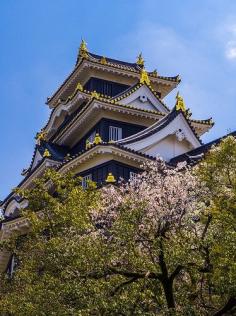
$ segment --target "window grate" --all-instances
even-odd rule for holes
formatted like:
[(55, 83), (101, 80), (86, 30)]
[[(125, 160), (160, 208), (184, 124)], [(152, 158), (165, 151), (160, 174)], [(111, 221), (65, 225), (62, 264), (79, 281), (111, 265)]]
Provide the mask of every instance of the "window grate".
[(130, 180), (133, 181), (137, 179), (138, 173), (134, 172), (131, 171), (130, 174)]
[(119, 127), (109, 126), (109, 141), (116, 141), (122, 139), (122, 128)]
[(83, 177), (82, 176), (82, 180), (81, 184), (84, 189), (88, 188), (88, 181), (92, 181), (92, 174), (89, 174), (87, 175)]

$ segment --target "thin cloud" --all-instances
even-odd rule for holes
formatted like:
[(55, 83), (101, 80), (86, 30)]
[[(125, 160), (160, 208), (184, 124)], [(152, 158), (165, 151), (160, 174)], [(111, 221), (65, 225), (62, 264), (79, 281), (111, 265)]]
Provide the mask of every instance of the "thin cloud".
[[(188, 107), (192, 110), (194, 118), (208, 118), (212, 115), (217, 127), (212, 132), (204, 136), (205, 141), (218, 137), (226, 133), (226, 127), (230, 127), (235, 125), (233, 118), (228, 114), (233, 112), (234, 106), (231, 100), (235, 97), (234, 84), (234, 76), (229, 81), (229, 73), (222, 72), (224, 65), (222, 60), (216, 52), (220, 52), (218, 44), (211, 32), (200, 34), (202, 36), (191, 37), (170, 27), (163, 27), (163, 25), (141, 21), (137, 26), (135, 31), (131, 31), (118, 39), (116, 45), (124, 48), (118, 57), (131, 56), (136, 56), (138, 51), (142, 51), (146, 64), (148, 70), (153, 70), (157, 65), (157, 71), (162, 75), (173, 75), (180, 74), (183, 80), (179, 88), (185, 100)], [(236, 59), (236, 25), (227, 32), (225, 27), (225, 38), (223, 44), (225, 48), (228, 39), (229, 43), (227, 47), (229, 56), (227, 58)], [(176, 90), (165, 99), (170, 108), (174, 106)], [(222, 100), (224, 100), (224, 111), (222, 111)], [(223, 33), (222, 36), (217, 36), (223, 40)], [(221, 78), (221, 80), (215, 80), (215, 78)], [(230, 38), (235, 39), (230, 42)]]
[(227, 59), (232, 60), (236, 60), (236, 41), (229, 41), (227, 44), (225, 54), (227, 58)]
[(226, 25), (222, 27), (221, 33), (225, 47), (225, 57), (230, 61), (236, 60), (236, 24), (231, 22), (232, 23), (227, 23)]

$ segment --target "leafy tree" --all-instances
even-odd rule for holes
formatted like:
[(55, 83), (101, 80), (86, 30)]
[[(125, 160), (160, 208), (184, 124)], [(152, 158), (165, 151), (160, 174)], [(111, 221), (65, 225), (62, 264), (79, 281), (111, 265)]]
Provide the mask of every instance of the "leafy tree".
[(80, 315), (79, 310), (83, 310), (86, 301), (86, 290), (80, 291), (84, 281), (77, 282), (78, 276), (72, 275), (72, 272), (76, 273), (78, 267), (87, 267), (86, 258), (95, 258), (96, 250), (92, 234), (94, 229), (90, 219), (89, 210), (97, 206), (99, 192), (92, 183), (88, 190), (83, 190), (79, 183), (81, 179), (75, 178), (70, 174), (62, 176), (53, 170), (48, 170), (43, 178), (35, 180), (35, 188), (28, 190), (18, 190), (18, 193), (28, 199), (29, 203), (28, 208), (22, 211), (22, 215), (30, 221), (30, 230), (24, 237), (14, 236), (2, 245), (15, 254), (18, 260), (18, 265), (12, 279), (4, 274), (1, 281), (0, 315)]
[(87, 190), (82, 189), (78, 179), (69, 175), (63, 176), (52, 170), (48, 171), (42, 179), (36, 180), (34, 189), (19, 192), (29, 200), (29, 206), (22, 214), (29, 219), (30, 229), (25, 237), (14, 236), (1, 246), (16, 254), (19, 264), (12, 278), (2, 275), (0, 294), (0, 313), (6, 315), (215, 315), (233, 314), (235, 306), (235, 254), (236, 142), (232, 137), (224, 140), (219, 147), (215, 147), (193, 171), (182, 164), (176, 168), (168, 168), (161, 159), (143, 166), (145, 171), (128, 183), (121, 183), (117, 186), (107, 186), (98, 191), (91, 182)]
[(223, 315), (228, 312), (236, 313), (236, 227), (236, 140), (233, 136), (229, 136), (221, 141), (220, 145), (213, 147), (202, 162), (198, 166), (197, 174), (200, 180), (207, 189), (209, 206), (203, 214), (202, 219), (206, 223), (202, 248), (206, 255), (208, 264), (211, 268), (208, 274), (202, 276), (201, 282), (206, 286), (207, 293), (202, 292), (203, 301), (205, 302), (206, 308), (216, 306), (223, 306), (215, 315)]

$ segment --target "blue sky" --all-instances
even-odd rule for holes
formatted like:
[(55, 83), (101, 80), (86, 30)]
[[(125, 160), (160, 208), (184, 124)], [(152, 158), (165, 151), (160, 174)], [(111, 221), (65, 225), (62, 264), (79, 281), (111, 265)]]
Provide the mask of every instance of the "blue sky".
[[(22, 178), (20, 174), (22, 169), (28, 166), (31, 160), (34, 147), (34, 136), (46, 122), (49, 114), (45, 101), (67, 76), (74, 66), (81, 37), (85, 38), (91, 52), (128, 61), (134, 61), (138, 53), (142, 50), (148, 70), (156, 68), (161, 75), (181, 75), (182, 81), (179, 89), (185, 100), (187, 106), (191, 108), (194, 118), (207, 118), (212, 116), (216, 125), (202, 140), (209, 141), (236, 129), (236, 0), (171, 0), (167, 1), (153, 0), (103, 0), (91, 1), (69, 0), (20, 0), (1, 0), (0, 5), (0, 90), (1, 99), (0, 114), (1, 119), (0, 128), (1, 143), (0, 168), (0, 199), (3, 199)], [(176, 90), (165, 101), (172, 108)]]

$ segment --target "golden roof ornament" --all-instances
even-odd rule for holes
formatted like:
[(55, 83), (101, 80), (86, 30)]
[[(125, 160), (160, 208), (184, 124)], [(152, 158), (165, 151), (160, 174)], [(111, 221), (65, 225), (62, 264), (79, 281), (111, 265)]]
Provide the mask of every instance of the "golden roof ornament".
[(99, 99), (99, 93), (95, 92), (97, 91), (95, 90), (91, 93), (91, 97), (97, 99)]
[(43, 156), (44, 157), (49, 158), (47, 157), (51, 157), (51, 154), (48, 149), (45, 149)]
[(80, 82), (78, 82), (76, 88), (76, 90), (83, 91), (83, 87)]
[(88, 54), (87, 43), (82, 39), (79, 50), (79, 56), (85, 58), (89, 57), (88, 56)]
[(150, 79), (149, 79), (147, 71), (144, 69), (142, 69), (140, 75), (140, 83), (144, 84), (145, 83), (148, 85), (150, 85)]
[(47, 132), (42, 129), (41, 131), (36, 134), (36, 135), (37, 144), (41, 145), (40, 144), (41, 141), (45, 141), (46, 140)]
[(100, 133), (96, 133), (94, 140), (94, 142), (93, 143), (97, 145), (102, 143), (102, 139), (99, 134)]
[(108, 174), (108, 175), (105, 181), (107, 183), (115, 183), (116, 181), (116, 180), (113, 174), (111, 172), (109, 173)]
[(183, 99), (179, 94), (179, 92), (177, 92), (176, 99), (175, 109), (178, 110), (183, 110), (181, 111), (186, 112), (186, 107)]
[(103, 65), (107, 64), (107, 61), (105, 57), (103, 56), (100, 61), (102, 65), (103, 63)]
[(142, 53), (140, 53), (137, 57), (136, 64), (138, 64), (138, 65), (143, 67), (144, 65), (144, 60), (142, 56)]
[(89, 140), (88, 138), (86, 141), (86, 144), (85, 149), (87, 150), (91, 148), (92, 144)]

